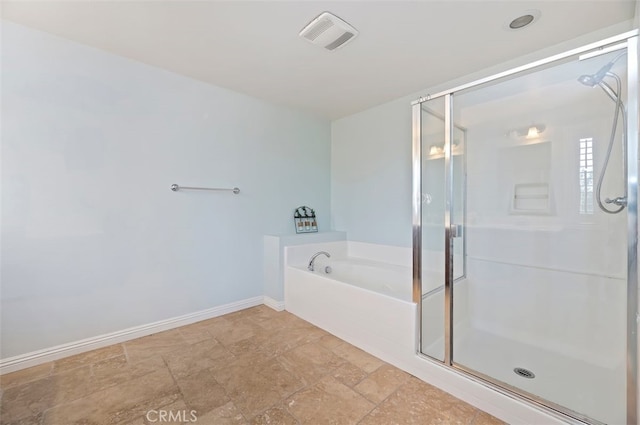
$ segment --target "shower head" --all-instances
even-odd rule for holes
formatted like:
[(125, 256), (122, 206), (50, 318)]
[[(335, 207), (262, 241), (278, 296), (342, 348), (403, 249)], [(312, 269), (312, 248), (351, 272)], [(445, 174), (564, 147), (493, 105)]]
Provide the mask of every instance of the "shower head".
[(582, 84), (589, 87), (594, 87), (597, 83), (597, 82), (594, 75), (582, 75), (576, 80)]
[(586, 86), (590, 87), (594, 87), (602, 82), (605, 76), (610, 75), (609, 72), (613, 66), (622, 56), (626, 55), (626, 52), (622, 52), (601, 68), (594, 74), (588, 75), (582, 75), (578, 78), (578, 82)]
[(614, 64), (615, 60), (608, 63), (599, 70), (595, 74), (589, 75), (582, 75), (578, 78), (578, 82), (586, 86), (594, 87), (600, 83), (610, 70)]

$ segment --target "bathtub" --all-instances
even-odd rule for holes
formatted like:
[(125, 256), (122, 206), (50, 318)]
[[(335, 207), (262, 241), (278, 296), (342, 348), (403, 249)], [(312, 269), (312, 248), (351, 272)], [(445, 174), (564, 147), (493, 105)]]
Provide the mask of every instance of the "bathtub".
[[(290, 312), (363, 349), (393, 364), (399, 364), (402, 356), (415, 354), (416, 304), (412, 303), (411, 253), (391, 246), (388, 252), (379, 248), (351, 242), (333, 242), (329, 243), (288, 247), (285, 253), (285, 309)], [(315, 272), (307, 269), (309, 258), (317, 251), (328, 251), (332, 258), (318, 257), (315, 262)], [(331, 273), (324, 271), (327, 266), (331, 267)]]
[[(315, 263), (315, 270), (310, 273), (319, 278), (332, 280), (343, 284), (352, 285), (362, 289), (408, 302), (412, 302), (412, 272), (410, 267), (353, 257), (338, 259), (317, 259)], [(294, 268), (304, 271), (308, 271), (307, 266), (298, 266)]]

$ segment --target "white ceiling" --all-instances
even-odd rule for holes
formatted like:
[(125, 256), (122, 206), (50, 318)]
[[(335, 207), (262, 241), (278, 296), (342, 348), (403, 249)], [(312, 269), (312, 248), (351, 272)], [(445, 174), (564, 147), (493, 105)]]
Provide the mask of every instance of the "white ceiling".
[[(514, 0), (492, 1), (323, 1), (144, 1), (36, 1), (2, 1), (3, 18), (139, 61), (275, 103), (312, 112), (331, 119), (336, 119), (471, 73), (505, 61), (634, 18), (634, 0), (565, 1), (528, 1)], [(331, 11), (354, 26), (361, 33), (355, 40), (334, 52), (312, 45), (298, 36), (299, 31), (312, 19), (324, 10)], [(504, 28), (506, 22), (529, 9), (541, 10), (541, 17), (535, 24), (520, 31), (509, 31)]]

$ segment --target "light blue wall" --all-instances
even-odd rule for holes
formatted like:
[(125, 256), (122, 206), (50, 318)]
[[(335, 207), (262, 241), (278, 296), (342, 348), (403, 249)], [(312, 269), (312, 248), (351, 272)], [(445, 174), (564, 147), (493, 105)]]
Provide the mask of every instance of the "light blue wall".
[(411, 246), (411, 111), (408, 99), (401, 99), (333, 122), (332, 127), (331, 174), (332, 190), (331, 194), (333, 223), (335, 230), (347, 231), (349, 240), (389, 245), (404, 246)]
[[(292, 214), (295, 207), (308, 204), (316, 210), (322, 231), (329, 228), (330, 200), (330, 122), (93, 49), (11, 23), (2, 22), (2, 143), (1, 314), (2, 358), (198, 311), (263, 294), (263, 235), (293, 232)], [(241, 194), (204, 192), (171, 192), (170, 184), (241, 188)]]

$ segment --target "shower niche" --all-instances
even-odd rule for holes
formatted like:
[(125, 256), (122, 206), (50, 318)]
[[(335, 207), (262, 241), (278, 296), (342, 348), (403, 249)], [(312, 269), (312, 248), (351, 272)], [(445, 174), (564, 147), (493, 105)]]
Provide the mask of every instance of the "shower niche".
[(587, 423), (637, 424), (636, 354), (637, 272), (637, 163), (638, 135), (637, 36), (630, 33), (514, 70), (417, 100), (413, 105), (414, 301), (420, 305), (420, 354), (552, 413)]
[(549, 183), (515, 183), (513, 186), (511, 201), (511, 207), (510, 212), (513, 214), (551, 214), (551, 196)]

